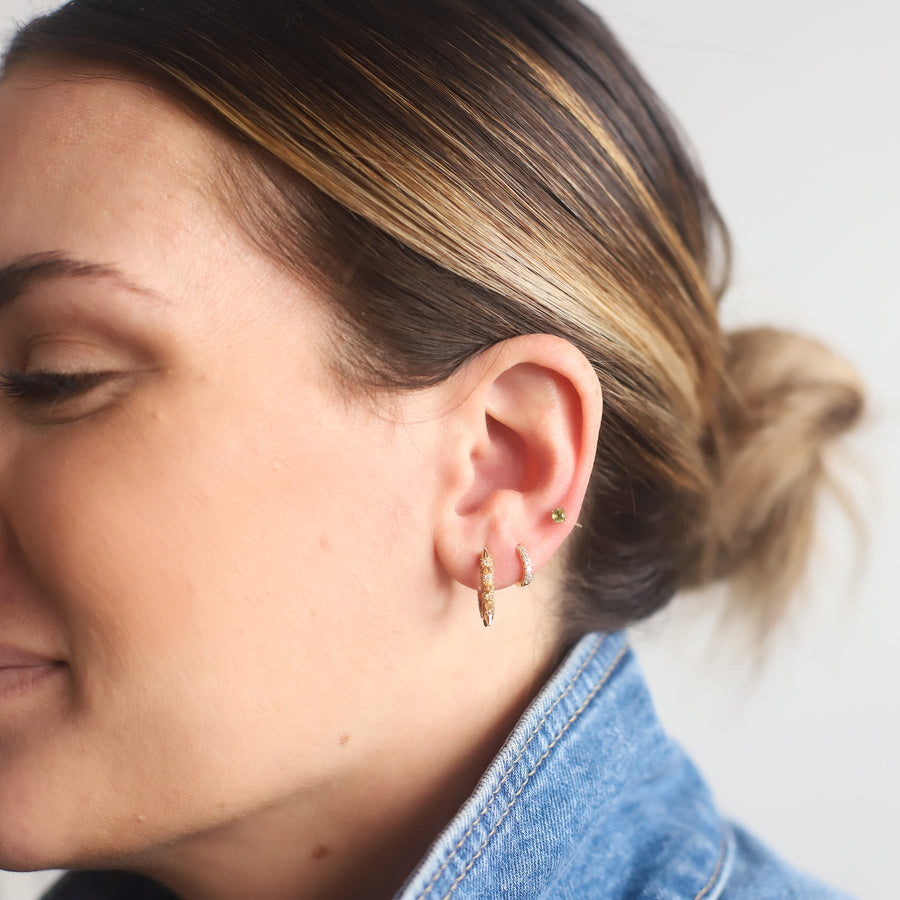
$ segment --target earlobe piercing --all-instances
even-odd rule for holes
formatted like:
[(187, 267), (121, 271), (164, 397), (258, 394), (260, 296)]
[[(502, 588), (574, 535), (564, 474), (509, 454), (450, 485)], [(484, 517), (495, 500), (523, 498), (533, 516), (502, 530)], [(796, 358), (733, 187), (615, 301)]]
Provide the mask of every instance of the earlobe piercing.
[[(492, 555), (486, 546), (479, 557), (480, 575), (480, 584), (477, 594), (479, 610), (484, 626), (488, 627), (492, 626), (495, 610), (494, 571), (494, 563)], [(529, 553), (524, 545), (520, 543), (515, 547), (522, 566), (522, 577), (518, 584), (523, 587), (527, 587), (533, 580), (533, 568)]]
[(516, 546), (516, 550), (522, 565), (523, 574), (521, 579), (518, 583), (519, 586), (526, 587), (531, 584), (533, 577), (533, 568), (529, 553), (524, 545), (520, 543)]
[(488, 627), (492, 625), (494, 614), (494, 572), (493, 557), (486, 546), (480, 556), (480, 587), (477, 593), (480, 613), (484, 626)]

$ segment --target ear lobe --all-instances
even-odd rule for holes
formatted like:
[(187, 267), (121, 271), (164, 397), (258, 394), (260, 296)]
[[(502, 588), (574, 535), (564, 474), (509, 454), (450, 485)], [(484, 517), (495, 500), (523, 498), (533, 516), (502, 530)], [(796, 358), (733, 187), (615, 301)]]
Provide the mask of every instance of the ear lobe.
[[(455, 470), (445, 482), (447, 490), (436, 532), (436, 547), (443, 566), (454, 580), (475, 590), (479, 584), (479, 556), (486, 545), (492, 552), (495, 567), (494, 582), (498, 589), (514, 584), (522, 578), (522, 564), (515, 549), (519, 543), (527, 546), (535, 573), (553, 555), (576, 522), (592, 470), (602, 410), (601, 389), (590, 363), (570, 342), (549, 335), (528, 335), (506, 341), (484, 352), (491, 355), (486, 365), (474, 365), (463, 372), (466, 400), (451, 414), (457, 418), (453, 432), (464, 445), (445, 459)], [(550, 513), (561, 506), (567, 510), (566, 523), (555, 524)]]

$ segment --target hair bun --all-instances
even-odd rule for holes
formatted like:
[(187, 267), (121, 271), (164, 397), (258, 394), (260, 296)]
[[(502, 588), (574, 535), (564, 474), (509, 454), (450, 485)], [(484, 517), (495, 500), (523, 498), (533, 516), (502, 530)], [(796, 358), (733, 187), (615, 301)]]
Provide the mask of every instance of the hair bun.
[(811, 544), (816, 498), (829, 481), (825, 458), (828, 445), (858, 422), (865, 406), (861, 380), (849, 364), (819, 342), (807, 337), (770, 328), (756, 328), (737, 331), (726, 337), (726, 380), (719, 404), (720, 428), (714, 459), (715, 485), (710, 503), (709, 526), (694, 587), (722, 578), (731, 582), (737, 599), (745, 602), (764, 631), (777, 620), (801, 575)]

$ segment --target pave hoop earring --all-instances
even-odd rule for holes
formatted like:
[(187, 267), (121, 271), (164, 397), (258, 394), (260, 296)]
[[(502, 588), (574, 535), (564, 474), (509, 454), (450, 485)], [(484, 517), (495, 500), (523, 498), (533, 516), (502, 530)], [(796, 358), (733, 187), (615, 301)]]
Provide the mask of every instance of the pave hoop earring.
[(480, 614), (485, 627), (490, 627), (493, 621), (494, 613), (494, 570), (493, 557), (486, 546), (479, 557), (480, 571), (480, 586), (477, 593)]
[(532, 583), (534, 574), (530, 556), (524, 544), (519, 543), (516, 547), (516, 551), (522, 564), (522, 578), (517, 584), (522, 587), (526, 587)]

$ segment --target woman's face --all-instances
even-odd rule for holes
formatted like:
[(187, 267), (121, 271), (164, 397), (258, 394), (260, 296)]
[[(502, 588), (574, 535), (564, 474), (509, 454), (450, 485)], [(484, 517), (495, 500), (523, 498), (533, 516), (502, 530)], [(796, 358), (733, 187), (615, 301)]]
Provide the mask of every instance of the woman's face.
[(390, 685), (419, 650), (392, 624), (410, 615), (414, 589), (437, 591), (427, 507), (431, 454), (441, 434), (420, 393), (386, 415), (338, 394), (324, 359), (328, 320), (312, 291), (287, 277), (248, 244), (210, 197), (213, 137), (153, 89), (119, 78), (81, 77), (25, 65), (0, 84), (0, 364), (7, 381), (0, 403), (0, 853), (0, 867), (39, 867), (122, 857), (337, 782), (376, 747), (380, 723), (391, 714)]

